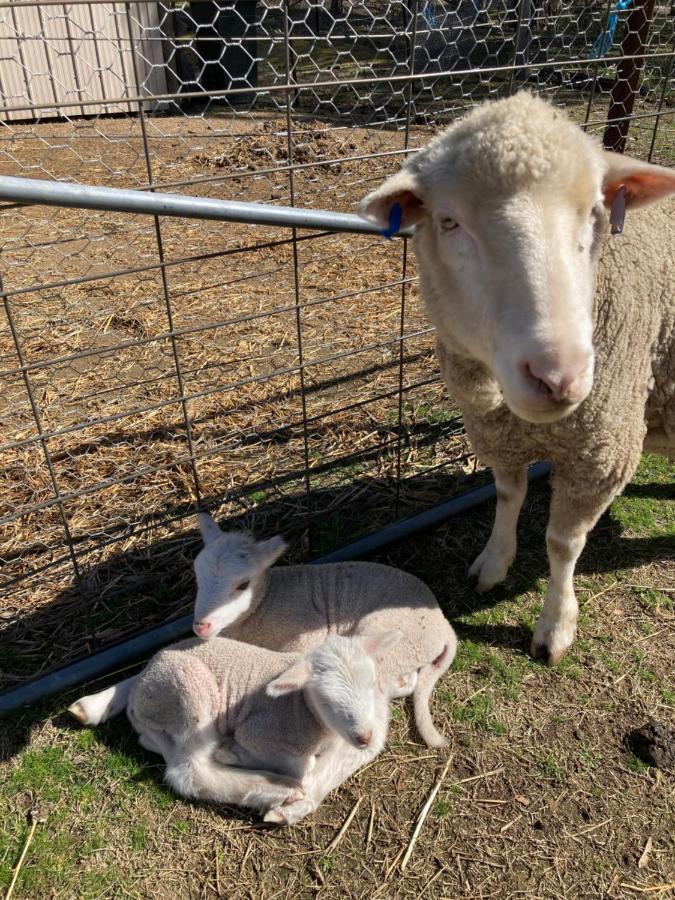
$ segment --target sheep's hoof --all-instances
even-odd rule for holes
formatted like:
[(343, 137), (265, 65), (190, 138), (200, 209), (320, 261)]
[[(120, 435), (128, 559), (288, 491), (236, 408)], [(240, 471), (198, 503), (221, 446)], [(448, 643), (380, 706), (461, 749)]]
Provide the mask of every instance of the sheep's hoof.
[(505, 580), (512, 560), (497, 556), (486, 547), (469, 568), (468, 577), (479, 593), (485, 593), (491, 590), (498, 584)]
[(541, 659), (547, 666), (552, 667), (557, 666), (564, 656), (567, 648), (562, 648), (553, 652), (545, 643), (532, 639), (530, 654), (535, 659)]
[(548, 666), (557, 666), (573, 643), (576, 632), (576, 621), (568, 618), (556, 619), (546, 618), (542, 615), (535, 629), (531, 645), (531, 655), (535, 658), (542, 658)]
[(264, 815), (263, 820), (264, 822), (276, 824), (287, 824), (284, 815), (277, 809), (270, 810)]
[(79, 701), (77, 701), (68, 707), (68, 712), (76, 719), (82, 724), (87, 724), (87, 715), (84, 709)]

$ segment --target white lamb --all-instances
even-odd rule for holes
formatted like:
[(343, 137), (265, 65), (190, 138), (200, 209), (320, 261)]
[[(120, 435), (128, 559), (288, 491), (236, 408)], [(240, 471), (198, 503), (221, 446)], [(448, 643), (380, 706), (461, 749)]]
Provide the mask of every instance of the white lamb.
[[(392, 698), (412, 695), (415, 720), (420, 735), (429, 746), (442, 746), (445, 742), (432, 722), (428, 701), (438, 679), (447, 670), (455, 655), (457, 643), (454, 630), (443, 614), (431, 590), (416, 577), (392, 567), (366, 562), (271, 567), (287, 546), (279, 536), (261, 542), (244, 532), (223, 533), (208, 514), (198, 516), (205, 545), (195, 560), (197, 591), (194, 616), (194, 630), (203, 640), (220, 633), (232, 639), (279, 651), (309, 652), (332, 633), (346, 636), (377, 634), (395, 627), (403, 636), (393, 649), (382, 652), (377, 661), (382, 680)], [(134, 679), (130, 679), (78, 702), (76, 715), (86, 724), (97, 724), (103, 714), (107, 717), (123, 710)]]
[(206, 643), (192, 638), (157, 653), (134, 681), (128, 696), (127, 714), (143, 746), (162, 755), (166, 763), (165, 780), (182, 796), (250, 807), (264, 812), (266, 821), (292, 824), (316, 809), (328, 792), (377, 755), (384, 746), (389, 720), (389, 697), (381, 688), (373, 656), (400, 638), (398, 631), (350, 639), (332, 635), (306, 656), (278, 653), (218, 636)]
[[(546, 537), (551, 576), (543, 610), (533, 637), (532, 652), (556, 664), (574, 640), (578, 611), (573, 584), (574, 569), (591, 527), (634, 474), (642, 449), (675, 454), (675, 220), (673, 204), (632, 212), (675, 191), (675, 171), (603, 151), (597, 142), (550, 105), (524, 92), (481, 106), (437, 136), (360, 205), (361, 215), (385, 227), (396, 203), (402, 208), (402, 226), (416, 225), (413, 241), (424, 302), (437, 332), (437, 354), (448, 389), (461, 406), (467, 432), (480, 458), (493, 468), (497, 489), (497, 510), (492, 536), (470, 570), (482, 592), (504, 579), (516, 552), (516, 521), (526, 494), (526, 465), (540, 458), (554, 462), (553, 493)], [(608, 238), (610, 209), (616, 232), (621, 230), (625, 207), (630, 211), (624, 235)]]

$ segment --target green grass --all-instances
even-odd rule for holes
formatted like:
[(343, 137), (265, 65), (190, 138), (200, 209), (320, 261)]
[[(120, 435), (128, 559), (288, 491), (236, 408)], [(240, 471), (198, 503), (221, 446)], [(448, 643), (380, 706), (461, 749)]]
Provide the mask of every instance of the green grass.
[(30, 897), (65, 896), (71, 897), (127, 896), (128, 870), (106, 852), (113, 833), (126, 828), (129, 852), (140, 854), (148, 850), (155, 819), (166, 814), (161, 810), (177, 802), (157, 780), (158, 771), (138, 749), (124, 721), (98, 730), (81, 730), (57, 725), (53, 714), (63, 706), (41, 704), (32, 710), (5, 720), (2, 725), (14, 733), (48, 722), (49, 744), (45, 746), (41, 740), (19, 752), (4, 766), (0, 786), (0, 889), (8, 885), (30, 829), (30, 810), (34, 809), (38, 822), (17, 882), (16, 896)]
[(634, 592), (641, 606), (645, 609), (651, 611), (657, 611), (660, 609), (671, 611), (675, 610), (675, 600), (673, 596), (652, 588), (634, 588)]
[(318, 863), (320, 868), (324, 874), (328, 874), (334, 869), (336, 861), (334, 854), (324, 854), (319, 858)]
[(594, 770), (598, 768), (602, 760), (602, 754), (594, 750), (585, 744), (582, 744), (579, 750), (579, 759), (583, 767), (588, 770)]
[(604, 652), (599, 652), (598, 658), (608, 671), (614, 675), (618, 675), (621, 670), (621, 666), (619, 662), (608, 654)]
[(175, 832), (176, 837), (180, 837), (185, 835), (189, 833), (191, 829), (191, 824), (188, 820), (182, 819), (177, 820), (173, 821), (171, 826), (173, 831)]
[(434, 816), (438, 818), (443, 818), (450, 812), (451, 808), (451, 804), (449, 801), (442, 799), (438, 799), (434, 804), (432, 812)]
[(632, 753), (629, 753), (627, 760), (627, 768), (633, 772), (639, 774), (643, 774), (649, 771), (650, 766)]
[(61, 747), (54, 746), (38, 750), (30, 748), (24, 752), (19, 766), (10, 773), (6, 787), (15, 792), (24, 792), (39, 795), (43, 801), (54, 802), (59, 800), (64, 788), (76, 794), (83, 788), (77, 779), (77, 769)]
[[(624, 495), (616, 499), (612, 505), (611, 515), (620, 525), (623, 530), (629, 533), (638, 533), (643, 537), (652, 537), (675, 536), (675, 488), (671, 498), (661, 496), (653, 498), (646, 493), (643, 497), (638, 491), (631, 492), (630, 486)], [(669, 485), (675, 480), (675, 465), (668, 462), (667, 458), (651, 454), (644, 454), (632, 484), (638, 487), (652, 484)]]
[(140, 824), (137, 824), (132, 827), (131, 834), (131, 841), (130, 839), (131, 846), (134, 851), (141, 851), (145, 849), (148, 843), (148, 834), (144, 825)]
[(483, 692), (463, 702), (451, 699), (446, 692), (441, 692), (441, 696), (449, 700), (450, 714), (454, 721), (468, 724), (474, 729), (486, 731), (496, 735), (506, 734), (507, 729), (505, 725), (497, 719), (492, 698)]
[(537, 762), (537, 769), (540, 776), (552, 780), (557, 783), (562, 783), (565, 779), (565, 772), (563, 768), (552, 753), (541, 755)]
[(658, 679), (656, 674), (644, 663), (647, 658), (647, 654), (643, 651), (633, 650), (633, 658), (636, 664), (635, 675), (645, 683), (648, 684), (652, 684), (656, 683)]

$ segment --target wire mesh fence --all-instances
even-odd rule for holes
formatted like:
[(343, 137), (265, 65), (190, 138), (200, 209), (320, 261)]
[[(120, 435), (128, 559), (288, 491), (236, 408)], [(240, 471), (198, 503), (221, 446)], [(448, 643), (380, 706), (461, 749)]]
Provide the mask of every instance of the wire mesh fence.
[[(190, 517), (198, 506), (215, 509), (220, 519), (264, 533), (283, 530), (294, 539), (294, 557), (306, 559), (457, 493), (476, 468), (451, 398), (446, 398), (433, 356), (433, 335), (417, 299), (415, 272), (406, 243), (359, 235), (89, 211), (8, 205), (0, 210), (2, 317), (0, 321), (0, 551), (2, 587), (0, 687), (6, 689), (184, 611), (192, 601), (190, 559), (197, 542)], [(471, 0), (350, 3), (346, 0), (194, 3), (26, 2), (0, 3), (0, 174), (345, 211), (437, 130), (477, 102), (529, 86), (551, 97), (609, 145), (664, 164), (673, 163), (673, 10), (654, 0)]]

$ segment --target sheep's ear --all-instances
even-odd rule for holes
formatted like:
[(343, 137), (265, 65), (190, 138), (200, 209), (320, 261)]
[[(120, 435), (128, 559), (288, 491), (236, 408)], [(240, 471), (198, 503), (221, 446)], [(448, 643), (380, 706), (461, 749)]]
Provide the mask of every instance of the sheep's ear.
[(362, 648), (365, 652), (371, 656), (376, 656), (400, 640), (402, 636), (402, 632), (397, 629), (376, 634), (362, 636), (359, 640)]
[(620, 187), (625, 187), (626, 208), (635, 208), (659, 200), (675, 192), (675, 171), (661, 166), (646, 163), (606, 150), (604, 156), (606, 163), (605, 175), (603, 181), (603, 192), (606, 205), (610, 207)]
[(285, 695), (301, 690), (311, 678), (312, 672), (311, 665), (307, 660), (303, 659), (298, 662), (281, 675), (276, 678), (269, 683), (266, 688), (266, 693), (271, 697), (277, 697)]
[(392, 208), (396, 203), (400, 204), (402, 211), (401, 227), (405, 228), (418, 223), (424, 215), (424, 208), (418, 180), (414, 173), (403, 169), (385, 181), (381, 186), (361, 200), (358, 206), (359, 215), (369, 221), (373, 222), (383, 229), (388, 228)]
[(203, 512), (198, 514), (198, 521), (204, 544), (207, 545), (211, 543), (224, 534), (209, 513)]
[(267, 567), (271, 566), (288, 548), (286, 541), (279, 534), (267, 540), (257, 543), (256, 548), (256, 553), (261, 562)]

